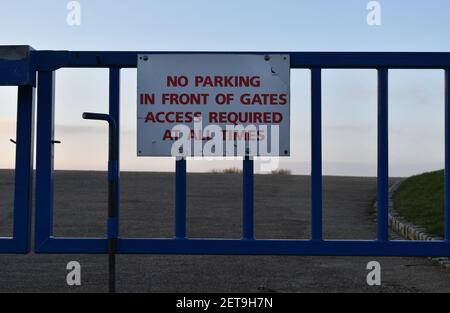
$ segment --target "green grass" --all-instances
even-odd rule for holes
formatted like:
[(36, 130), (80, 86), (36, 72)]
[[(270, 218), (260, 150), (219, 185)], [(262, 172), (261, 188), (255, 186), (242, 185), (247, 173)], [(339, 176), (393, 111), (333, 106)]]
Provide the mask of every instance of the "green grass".
[(401, 184), (394, 197), (395, 206), (398, 212), (409, 221), (418, 226), (422, 226), (432, 235), (443, 237), (444, 231), (444, 173), (442, 169), (441, 171), (431, 172), (415, 176), (409, 178)]

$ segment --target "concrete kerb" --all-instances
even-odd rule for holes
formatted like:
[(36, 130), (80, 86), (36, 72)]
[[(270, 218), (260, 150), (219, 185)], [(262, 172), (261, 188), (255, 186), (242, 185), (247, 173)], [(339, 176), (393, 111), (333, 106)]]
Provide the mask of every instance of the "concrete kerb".
[[(410, 240), (442, 240), (442, 238), (434, 236), (426, 232), (426, 229), (420, 226), (414, 224), (408, 221), (402, 216), (399, 213), (395, 208), (394, 197), (395, 193), (404, 181), (405, 180), (401, 180), (390, 186), (389, 191), (389, 225), (392, 230), (399, 235), (405, 239)], [(433, 263), (442, 266), (442, 267), (450, 269), (450, 259), (447, 257), (427, 257)], [(374, 206), (375, 216), (377, 203), (375, 201)]]

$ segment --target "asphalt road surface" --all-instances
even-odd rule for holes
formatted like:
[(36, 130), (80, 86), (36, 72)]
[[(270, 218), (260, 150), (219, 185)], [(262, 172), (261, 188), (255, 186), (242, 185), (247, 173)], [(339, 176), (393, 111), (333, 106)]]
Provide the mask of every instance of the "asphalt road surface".
[[(425, 258), (385, 257), (316, 257), (274, 256), (199, 256), (119, 255), (117, 263), (117, 292), (446, 292), (450, 291), (450, 271), (434, 265)], [(107, 292), (107, 256), (101, 255), (0, 255), (0, 292)], [(308, 238), (310, 231), (309, 177), (256, 175), (255, 180), (255, 234), (257, 238)], [(239, 238), (241, 230), (241, 176), (236, 174), (188, 174), (188, 233), (190, 237)], [(122, 173), (121, 216), (121, 237), (173, 237), (174, 193), (174, 175), (170, 173)], [(55, 177), (55, 202), (54, 233), (58, 236), (103, 236), (106, 230), (107, 194), (106, 172), (56, 172)], [(324, 234), (326, 239), (374, 239), (376, 232), (376, 225), (369, 211), (377, 190), (375, 178), (324, 177)], [(0, 171), (0, 236), (11, 235), (13, 171)], [(66, 285), (67, 263), (73, 260), (81, 262), (82, 286), (73, 287)], [(373, 287), (366, 284), (367, 263), (373, 260), (381, 262), (382, 285)]]

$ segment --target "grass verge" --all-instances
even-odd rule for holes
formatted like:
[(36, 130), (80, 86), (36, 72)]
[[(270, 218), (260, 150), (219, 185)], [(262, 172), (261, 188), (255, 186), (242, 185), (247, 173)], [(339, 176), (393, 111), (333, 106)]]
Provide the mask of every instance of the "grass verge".
[(409, 221), (418, 226), (422, 226), (432, 235), (443, 237), (444, 231), (444, 171), (440, 170), (410, 177), (401, 184), (394, 196), (395, 207), (400, 214)]

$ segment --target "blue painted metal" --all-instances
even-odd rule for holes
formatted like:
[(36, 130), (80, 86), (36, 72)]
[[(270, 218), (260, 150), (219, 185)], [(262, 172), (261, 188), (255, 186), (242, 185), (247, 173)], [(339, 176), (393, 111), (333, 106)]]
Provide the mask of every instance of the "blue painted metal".
[(31, 212), (32, 198), (33, 168), (34, 128), (34, 114), (35, 74), (31, 67), (30, 55), (31, 47), (27, 46), (0, 46), (0, 86), (17, 86), (18, 91), (17, 102), (16, 149), (15, 172), (15, 183), (13, 217), (13, 232), (12, 237), (4, 237), (0, 238), (0, 253), (28, 253), (30, 249)]
[[(109, 115), (114, 119), (116, 127), (119, 131), (120, 127), (120, 68), (114, 67), (109, 69)], [(117, 140), (118, 148), (120, 145), (120, 133), (117, 133)], [(120, 161), (120, 152), (119, 150), (117, 156)]]
[(0, 238), (0, 253), (28, 253), (30, 250), (31, 213), (32, 197), (33, 169), (34, 126), (34, 97), (35, 91), (33, 86), (18, 86), (17, 113), (16, 142), (15, 181), (13, 220), (13, 236), (8, 238)]
[[(352, 241), (340, 240), (325, 240), (321, 241), (305, 240), (268, 240), (216, 239), (169, 239), (119, 238), (118, 243), (117, 254), (182, 254), (237, 255), (292, 255), (315, 256), (436, 256), (450, 256), (450, 244), (445, 241), (378, 241), (356, 240)], [(106, 238), (57, 238), (46, 242), (37, 253), (90, 254), (105, 254), (108, 250)]]
[(16, 154), (15, 178), (14, 215), (14, 223), (13, 234), (14, 238), (17, 242), (17, 252), (29, 252), (30, 248), (31, 218), (33, 171), (34, 124), (34, 102), (35, 88), (31, 86), (18, 86), (18, 99), (16, 139), (16, 145), (17, 149)]
[(31, 51), (32, 60), (36, 70), (53, 71), (65, 67), (90, 68), (108, 68), (112, 67), (129, 68), (137, 68), (137, 54), (139, 54), (190, 53), (200, 54), (213, 53), (218, 54), (222, 53), (229, 54), (258, 54), (262, 55), (272, 53), (289, 54), (290, 58), (291, 68), (342, 68), (365, 69), (374, 69), (382, 67), (396, 69), (444, 69), (450, 67), (450, 52), (291, 52), (284, 52), (280, 51), (274, 52), (198, 52), (186, 51), (188, 52), (152, 51), (115, 52), (101, 51)]
[(388, 69), (384, 68), (380, 68), (378, 71), (378, 143), (377, 188), (377, 237), (379, 241), (387, 241), (389, 233), (388, 218), (388, 199), (389, 187), (388, 164), (388, 82)]
[(175, 200), (175, 238), (180, 239), (186, 239), (186, 191), (187, 186), (186, 181), (186, 171), (187, 173), (186, 164), (186, 159), (182, 158), (176, 161), (175, 186), (175, 191), (176, 195)]
[(109, 160), (108, 163), (108, 180), (110, 181), (114, 181), (119, 182), (119, 177), (120, 173), (119, 168), (119, 162), (116, 160)]
[(107, 238), (118, 238), (119, 234), (119, 218), (117, 217), (109, 217), (107, 221)]
[[(287, 52), (290, 56), (291, 68), (311, 68), (311, 130), (312, 134), (311, 163), (311, 240), (255, 240), (253, 230), (253, 160), (243, 160), (243, 235), (241, 240), (195, 239), (186, 239), (186, 160), (176, 161), (176, 182), (175, 239), (118, 238), (116, 253), (159, 254), (226, 254), (313, 255), (434, 256), (450, 256), (450, 134), (449, 83), (450, 53), (318, 52)], [(446, 80), (446, 141), (445, 210), (446, 240), (433, 242), (389, 241), (388, 230), (388, 69), (419, 69), (444, 69)], [(323, 240), (322, 221), (322, 186), (321, 71), (328, 68), (369, 68), (378, 70), (378, 172), (377, 189), (378, 227), (377, 241), (349, 241)], [(110, 104), (109, 115), (120, 130), (120, 68), (136, 68), (138, 54), (167, 53), (173, 52), (113, 52), (35, 51), (30, 48), (24, 57), (17, 60), (6, 60), (0, 56), (0, 83), (33, 86), (33, 78), (38, 70), (38, 117), (36, 197), (36, 253), (105, 253), (109, 251), (108, 238), (119, 236), (119, 218), (112, 217), (108, 218), (108, 232), (106, 238), (53, 238), (53, 140), (54, 118), (54, 71), (63, 67), (100, 68), (110, 68)], [(24, 127), (18, 127), (18, 152), (16, 168), (22, 168), (17, 174), (19, 180), (17, 184), (26, 193), (30, 184), (31, 171), (29, 158), (32, 153), (32, 131), (31, 106), (21, 106), (18, 122)], [(26, 209), (30, 199), (19, 198), (16, 193), (15, 223), (14, 231), (22, 243), (7, 239), (0, 239), (0, 252), (11, 251), (24, 251), (28, 250), (30, 211)], [(119, 211), (119, 188), (120, 160), (108, 164), (110, 182), (116, 182), (116, 211)], [(25, 96), (31, 89), (22, 89), (24, 103), (31, 103), (30, 97)], [(266, 54), (271, 52), (246, 52), (253, 54)], [(119, 150), (119, 132), (117, 138)]]
[(5, 86), (36, 86), (36, 76), (31, 59), (30, 54), (33, 49), (29, 46), (0, 46), (0, 85)]
[(53, 236), (53, 172), (54, 166), (53, 151), (54, 129), (54, 72), (41, 71), (38, 75), (38, 92), (37, 96), (38, 100), (37, 113), (37, 145), (36, 168), (36, 194), (35, 235), (35, 250), (39, 251), (42, 245)]
[[(311, 53), (295, 52), (291, 54), (291, 68), (311, 68), (311, 105), (312, 137), (311, 196), (312, 204), (311, 213), (312, 233), (311, 240), (254, 240), (253, 229), (253, 164), (248, 160), (244, 160), (243, 181), (243, 240), (196, 240), (186, 239), (186, 160), (176, 162), (176, 196), (175, 239), (143, 239), (120, 238), (118, 242), (117, 253), (143, 253), (242, 254), (347, 255), (449, 255), (449, 246), (441, 242), (424, 243), (398, 242), (388, 242), (387, 198), (388, 186), (387, 94), (388, 68), (444, 68), (450, 66), (450, 53)], [(321, 68), (377, 68), (379, 75), (379, 117), (378, 156), (378, 241), (324, 241), (322, 231), (322, 156), (321, 123)], [(119, 83), (118, 68), (125, 67), (136, 67), (137, 54), (142, 52), (81, 52), (42, 51), (35, 52), (36, 68), (42, 70), (55, 70), (62, 67), (110, 67), (110, 95), (117, 91)], [(36, 251), (44, 253), (107, 253), (107, 244), (104, 238), (47, 238), (48, 240)], [(116, 109), (119, 105), (113, 105), (112, 110)], [(117, 95), (110, 98), (118, 99)]]
[(450, 242), (450, 68), (446, 68), (444, 73), (445, 75), (445, 137), (445, 151), (444, 190), (444, 218), (445, 234), (444, 236), (445, 240)]
[[(111, 169), (109, 183), (109, 201), (111, 201), (111, 207), (109, 214), (110, 223), (108, 225), (108, 237), (110, 240), (110, 253), (115, 255), (117, 248), (117, 239), (119, 235), (120, 193), (120, 68), (116, 67), (109, 68), (109, 114), (114, 122), (114, 126), (109, 122), (110, 126), (109, 161), (109, 167), (113, 167), (115, 170)], [(110, 254), (110, 281), (110, 291), (115, 292), (115, 257)]]
[(322, 161), (322, 128), (321, 123), (322, 119), (321, 108), (321, 68), (312, 68), (311, 71), (311, 236), (312, 240), (322, 240)]
[(248, 157), (247, 155), (243, 161), (243, 203), (242, 238), (245, 240), (254, 240), (254, 161)]

